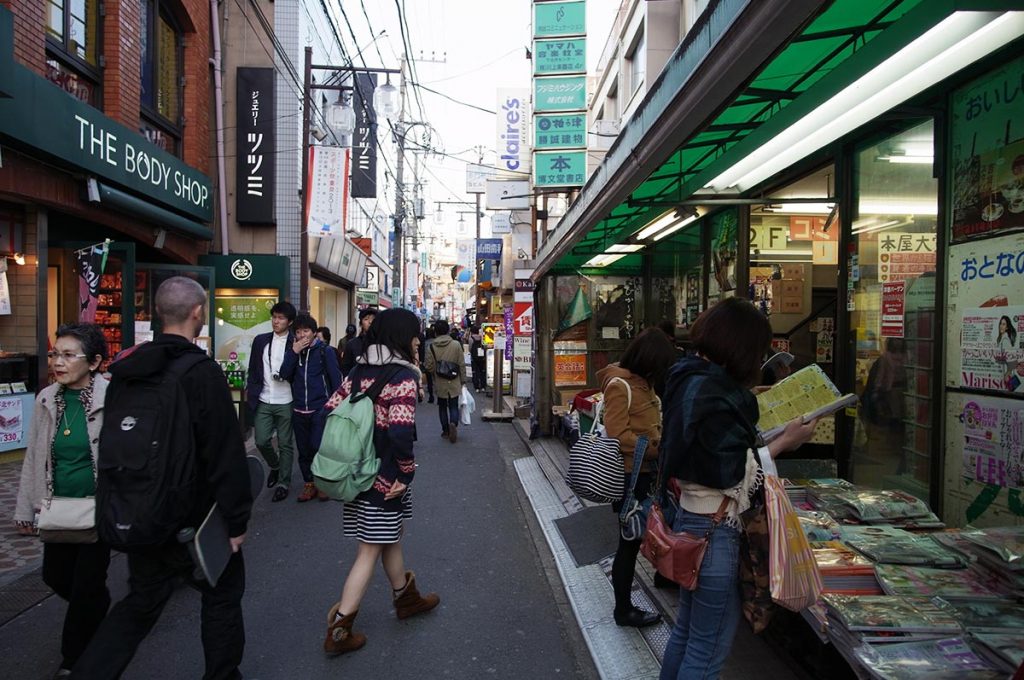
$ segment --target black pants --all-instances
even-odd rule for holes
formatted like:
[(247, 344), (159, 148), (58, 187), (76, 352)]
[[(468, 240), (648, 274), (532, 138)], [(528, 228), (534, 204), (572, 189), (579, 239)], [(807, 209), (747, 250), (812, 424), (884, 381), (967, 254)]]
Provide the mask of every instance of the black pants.
[(75, 680), (103, 680), (119, 678), (132, 659), (139, 645), (152, 629), (180, 579), (184, 577), (201, 592), (201, 636), (204, 650), (205, 666), (204, 680), (236, 680), (242, 677), (238, 669), (243, 655), (245, 639), (241, 602), (245, 587), (244, 561), (241, 552), (233, 554), (216, 587), (212, 589), (205, 581), (197, 582), (191, 577), (195, 567), (184, 546), (171, 544), (150, 552), (128, 554), (130, 593), (113, 607), (87, 649), (72, 670)]
[(72, 668), (84, 651), (106, 615), (111, 601), (106, 582), (110, 556), (110, 549), (101, 543), (81, 544), (45, 543), (43, 551), (42, 577), (44, 582), (60, 597), (69, 603), (63, 626), (61, 646), (62, 659), (61, 668)]
[(478, 357), (474, 355), (471, 359), (471, 363), (473, 375), (473, 388), (482, 390), (486, 389), (486, 359), (482, 357)]
[[(631, 595), (636, 563), (642, 540), (628, 541), (624, 540), (620, 533), (618, 547), (612, 564), (612, 582), (615, 600), (615, 611), (622, 613), (628, 612), (632, 606)], [(641, 471), (633, 494), (638, 501), (644, 501), (649, 495), (652, 478), (651, 474)], [(621, 509), (622, 500), (612, 505), (616, 515), (616, 526), (618, 526), (618, 514)], [(631, 475), (626, 475), (624, 484), (628, 485), (631, 479)]]
[(293, 410), (292, 419), (292, 424), (300, 471), (304, 482), (308, 483), (313, 481), (311, 466), (314, 458), (320, 447), (326, 422), (326, 412), (322, 409), (312, 413), (301, 413)]
[(426, 371), (427, 392), (428, 396), (428, 400), (432, 402), (435, 398), (434, 389), (434, 377), (432, 373)]
[(443, 434), (448, 434), (450, 423), (458, 426), (459, 422), (459, 414), (458, 397), (446, 398), (437, 397), (438, 410)]

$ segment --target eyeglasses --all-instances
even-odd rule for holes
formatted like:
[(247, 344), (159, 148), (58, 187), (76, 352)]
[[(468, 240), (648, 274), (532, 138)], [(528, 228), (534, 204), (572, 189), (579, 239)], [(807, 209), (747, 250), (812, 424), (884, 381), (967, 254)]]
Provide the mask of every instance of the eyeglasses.
[(81, 354), (76, 354), (68, 352), (58, 352), (52, 351), (47, 353), (48, 358), (55, 361), (61, 360), (65, 363), (70, 363), (77, 359), (83, 359), (87, 358), (87, 355)]

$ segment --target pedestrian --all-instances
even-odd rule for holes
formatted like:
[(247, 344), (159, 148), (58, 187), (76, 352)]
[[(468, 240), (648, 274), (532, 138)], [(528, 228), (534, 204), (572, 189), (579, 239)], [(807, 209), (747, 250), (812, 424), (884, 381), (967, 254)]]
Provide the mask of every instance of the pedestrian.
[[(625, 465), (625, 484), (629, 484), (634, 466), (642, 465), (633, 497), (641, 502), (647, 498), (656, 479), (656, 467), (662, 428), (661, 403), (658, 393), (663, 391), (665, 378), (677, 355), (672, 343), (660, 328), (654, 327), (641, 332), (627, 347), (618, 363), (610, 364), (596, 373), (603, 392), (603, 420), (608, 436), (618, 441)], [(642, 610), (633, 605), (631, 597), (636, 562), (642, 540), (626, 540), (620, 536), (612, 567), (612, 581), (615, 598), (614, 619), (618, 626), (645, 627), (660, 621), (660, 614)], [(649, 444), (642, 461), (633, 460), (637, 440), (640, 435), (647, 435)], [(611, 505), (617, 517), (626, 498)]]
[[(180, 377), (180, 386), (188, 397), (187, 402), (197, 482), (195, 496), (179, 500), (192, 508), (186, 526), (199, 526), (215, 502), (225, 520), (232, 554), (215, 587), (192, 577), (196, 567), (185, 545), (172, 538), (166, 543), (127, 553), (129, 594), (113, 607), (73, 670), (72, 677), (90, 680), (116, 679), (124, 672), (138, 648), (157, 621), (165, 605), (183, 577), (201, 591), (201, 632), (205, 663), (204, 680), (241, 679), (238, 667), (242, 660), (245, 637), (241, 602), (244, 593), (245, 577), (241, 546), (245, 539), (252, 501), (245, 449), (234, 405), (223, 371), (193, 340), (207, 322), (207, 292), (194, 280), (179, 276), (164, 280), (155, 294), (155, 310), (164, 330), (154, 340), (112, 366), (107, 408), (111, 408), (116, 391), (136, 378), (166, 373), (170, 366), (194, 352), (202, 355)], [(101, 441), (98, 463), (102, 467), (105, 452)]]
[[(424, 344), (420, 352), (424, 354), (424, 358), (436, 336), (436, 332), (432, 323), (426, 330)], [(434, 403), (435, 399), (433, 373), (424, 371), (426, 381), (428, 398), (428, 403)]]
[(434, 376), (434, 386), (442, 431), (441, 436), (446, 437), (454, 444), (457, 440), (459, 417), (459, 399), (465, 379), (465, 365), (462, 345), (451, 337), (448, 321), (440, 320), (435, 323), (435, 340), (431, 343), (430, 351), (426, 356), (424, 366), (426, 371)]
[(377, 308), (369, 307), (360, 310), (358, 318), (360, 329), (359, 335), (346, 341), (345, 348), (341, 364), (341, 374), (346, 377), (356, 364), (358, 358), (364, 350), (365, 337), (378, 312)]
[(471, 362), (473, 385), (476, 392), (483, 392), (486, 388), (486, 353), (483, 344), (483, 338), (479, 326), (473, 325), (470, 329), (470, 344)]
[[(36, 513), (54, 497), (83, 498), (95, 496), (98, 442), (108, 381), (97, 370), (108, 355), (107, 344), (100, 328), (93, 324), (71, 324), (58, 327), (54, 349), (48, 353), (56, 381), (42, 390), (37, 397), (22, 467), (14, 520), (19, 534), (34, 535)], [(43, 542), (43, 582), (68, 604), (61, 636), (61, 663), (55, 677), (67, 677), (107, 613), (111, 599), (106, 583), (111, 550), (97, 540), (93, 531), (90, 542)]]
[(294, 341), (287, 351), (281, 367), (281, 376), (291, 384), (292, 398), (292, 428), (298, 453), (299, 468), (304, 482), (303, 490), (296, 499), (301, 503), (317, 497), (322, 501), (328, 500), (328, 496), (316, 488), (311, 470), (313, 459), (320, 446), (327, 415), (322, 407), (342, 382), (335, 350), (318, 338), (316, 320), (307, 313), (299, 313), (293, 323)]
[(339, 356), (343, 356), (343, 355), (347, 342), (356, 336), (356, 326), (350, 322), (345, 329), (345, 335), (340, 339), (338, 344)]
[[(280, 502), (288, 496), (292, 471), (294, 452), (294, 442), (292, 424), (292, 389), (281, 374), (281, 367), (288, 348), (294, 343), (294, 334), (291, 327), (296, 317), (296, 310), (290, 302), (280, 301), (271, 308), (271, 331), (254, 337), (249, 357), (246, 391), (247, 403), (253, 415), (255, 444), (270, 468), (267, 481), (267, 488), (274, 488), (272, 502)], [(275, 430), (277, 434), (277, 451), (275, 451), (272, 438)]]
[(323, 326), (316, 329), (316, 338), (328, 348), (334, 351), (337, 360), (337, 364), (340, 366), (342, 355), (342, 353), (340, 349), (332, 347), (331, 342), (332, 335), (329, 327)]
[(379, 558), (390, 583), (396, 615), (402, 619), (433, 609), (441, 599), (435, 594), (420, 596), (413, 571), (406, 571), (401, 541), (404, 534), (404, 521), (412, 518), (411, 487), (416, 467), (414, 455), (416, 397), (420, 378), (414, 359), (418, 350), (418, 321), (413, 313), (404, 309), (387, 309), (377, 316), (367, 336), (367, 347), (357, 366), (327, 403), (327, 410), (333, 409), (355, 389), (366, 391), (379, 379), (387, 381), (375, 404), (376, 422), (372, 439), (381, 464), (374, 485), (351, 502), (345, 503), (343, 517), (344, 535), (358, 540), (357, 554), (345, 581), (340, 600), (329, 609), (324, 651), (332, 656), (356, 650), (366, 644), (366, 636), (351, 629)]
[(673, 366), (666, 381), (663, 441), (664, 473), (672, 493), (678, 495), (679, 507), (672, 530), (702, 537), (713, 527), (712, 514), (723, 513), (725, 518), (710, 535), (695, 591), (680, 589), (678, 615), (665, 650), (660, 680), (699, 678), (717, 679), (732, 644), (741, 613), (738, 561), (740, 537), (739, 515), (748, 508), (764, 474), (775, 474), (774, 458), (781, 452), (797, 448), (812, 437), (817, 423), (804, 424), (799, 418), (789, 423), (782, 434), (764, 447), (759, 447), (756, 427), (759, 411), (752, 389), (759, 382), (761, 361), (773, 336), (767, 317), (744, 298), (727, 298), (700, 314), (690, 333), (696, 355), (684, 358)]

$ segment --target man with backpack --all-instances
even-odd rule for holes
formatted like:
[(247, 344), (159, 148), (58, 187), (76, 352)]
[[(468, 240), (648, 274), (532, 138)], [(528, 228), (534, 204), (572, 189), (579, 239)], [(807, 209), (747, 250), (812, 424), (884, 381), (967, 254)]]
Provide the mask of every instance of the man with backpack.
[[(93, 680), (119, 678), (158, 619), (166, 603), (183, 577), (203, 593), (201, 616), (206, 680), (241, 678), (238, 668), (244, 652), (244, 625), (241, 604), (245, 582), (241, 545), (244, 541), (252, 503), (245, 448), (225, 376), (218, 365), (193, 343), (207, 320), (207, 292), (195, 281), (185, 277), (172, 277), (160, 285), (155, 297), (156, 314), (164, 325), (159, 337), (112, 365), (97, 459), (96, 527), (101, 541), (127, 553), (130, 593), (113, 607), (72, 672), (72, 677)], [(215, 502), (226, 523), (232, 554), (215, 587), (193, 578), (195, 566), (186, 546), (176, 540), (179, 529), (199, 526)]]
[[(296, 317), (295, 307), (289, 302), (279, 301), (271, 309), (271, 332), (261, 334), (254, 338), (249, 358), (246, 389), (246, 401), (253, 415), (255, 444), (270, 468), (266, 488), (276, 487), (271, 501), (278, 502), (287, 498), (291, 479), (294, 451), (292, 424), (292, 389), (280, 372), (287, 350), (295, 340), (291, 327)], [(275, 453), (272, 437), (276, 430), (278, 450)]]
[(293, 324), (295, 339), (285, 356), (281, 369), (282, 378), (291, 383), (292, 397), (292, 427), (299, 456), (299, 466), (304, 482), (304, 488), (296, 501), (305, 502), (317, 497), (322, 501), (328, 500), (327, 495), (318, 491), (314, 483), (310, 467), (322, 439), (326, 417), (323, 406), (341, 384), (341, 376), (335, 350), (316, 337), (317, 321), (308, 313), (299, 313)]
[(435, 338), (425, 356), (424, 369), (434, 376), (434, 392), (437, 399), (442, 430), (442, 437), (446, 437), (454, 444), (457, 440), (457, 431), (459, 420), (459, 409), (458, 402), (465, 379), (465, 363), (462, 345), (451, 337), (449, 323), (443, 319), (435, 323)]

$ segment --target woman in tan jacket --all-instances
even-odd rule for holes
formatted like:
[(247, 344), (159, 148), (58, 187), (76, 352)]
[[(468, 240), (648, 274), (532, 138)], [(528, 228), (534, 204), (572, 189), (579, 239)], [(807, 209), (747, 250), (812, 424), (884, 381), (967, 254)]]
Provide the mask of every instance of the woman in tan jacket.
[[(603, 420), (608, 436), (618, 440), (625, 464), (625, 479), (628, 486), (635, 463), (633, 456), (638, 436), (647, 435), (649, 443), (642, 462), (650, 469), (641, 471), (634, 492), (635, 498), (640, 502), (649, 496), (656, 474), (656, 464), (662, 429), (661, 404), (658, 394), (663, 388), (665, 377), (676, 358), (676, 350), (667, 336), (659, 328), (650, 328), (638, 335), (627, 347), (618, 364), (611, 364), (596, 374), (603, 391)], [(627, 541), (620, 537), (612, 568), (612, 579), (615, 598), (614, 619), (619, 626), (644, 627), (655, 623), (661, 618), (658, 614), (638, 609), (630, 600), (636, 561), (641, 540)], [(624, 499), (612, 505), (617, 515)]]

